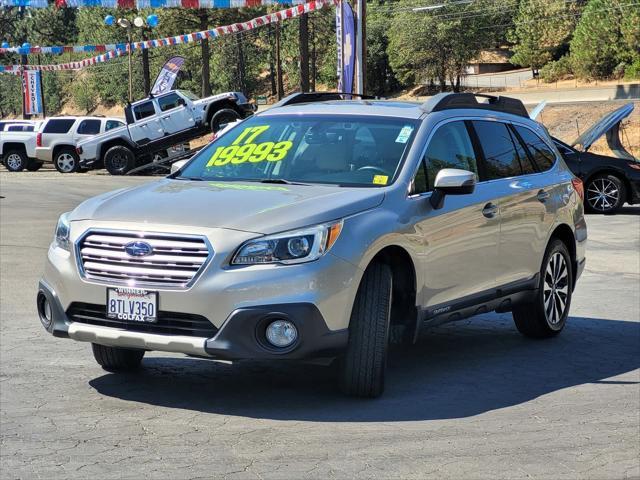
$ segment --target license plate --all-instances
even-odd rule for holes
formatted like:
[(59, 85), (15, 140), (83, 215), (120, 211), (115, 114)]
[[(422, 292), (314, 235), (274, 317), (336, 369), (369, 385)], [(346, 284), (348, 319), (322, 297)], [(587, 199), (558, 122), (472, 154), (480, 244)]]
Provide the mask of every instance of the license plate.
[(157, 292), (153, 292), (141, 289), (123, 287), (119, 288), (107, 288), (107, 317), (134, 322), (145, 322), (152, 323), (157, 321), (157, 302), (158, 296)]

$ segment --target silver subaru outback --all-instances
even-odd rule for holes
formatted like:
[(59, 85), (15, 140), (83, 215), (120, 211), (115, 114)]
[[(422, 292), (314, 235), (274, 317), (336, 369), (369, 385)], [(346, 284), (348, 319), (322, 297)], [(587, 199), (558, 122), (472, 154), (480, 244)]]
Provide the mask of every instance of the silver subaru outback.
[(110, 372), (138, 368), (146, 351), (166, 351), (213, 359), (338, 360), (342, 390), (351, 395), (374, 397), (382, 394), (387, 353), (390, 342), (414, 343), (421, 329), (490, 311), (512, 312), (516, 328), (528, 337), (551, 337), (559, 333), (567, 321), (573, 290), (585, 264), (586, 225), (583, 217), (582, 183), (568, 170), (543, 126), (529, 119), (522, 102), (504, 97), (480, 97), (469, 94), (439, 94), (423, 104), (366, 99), (342, 100), (338, 94), (297, 94), (229, 129), (166, 179), (93, 197), (59, 218), (36, 299), (40, 320), (52, 335), (91, 343), (96, 361)]

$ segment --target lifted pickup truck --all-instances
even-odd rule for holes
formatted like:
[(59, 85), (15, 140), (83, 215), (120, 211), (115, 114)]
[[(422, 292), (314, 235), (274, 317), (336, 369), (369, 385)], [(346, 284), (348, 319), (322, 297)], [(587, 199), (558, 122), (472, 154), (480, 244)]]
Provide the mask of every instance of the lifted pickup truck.
[(36, 171), (42, 166), (42, 162), (36, 161), (36, 132), (22, 131), (4, 131), (0, 133), (0, 161), (10, 172), (18, 172), (26, 169), (30, 171)]
[(124, 109), (127, 125), (94, 137), (78, 144), (76, 150), (80, 158), (80, 166), (89, 168), (104, 167), (113, 175), (121, 175), (138, 166), (152, 161), (154, 153), (167, 150), (171, 146), (194, 139), (210, 131), (217, 132), (224, 124), (253, 115), (255, 108), (241, 92), (229, 92), (201, 99), (189, 92), (181, 90), (174, 90), (158, 96), (152, 96), (129, 105)]

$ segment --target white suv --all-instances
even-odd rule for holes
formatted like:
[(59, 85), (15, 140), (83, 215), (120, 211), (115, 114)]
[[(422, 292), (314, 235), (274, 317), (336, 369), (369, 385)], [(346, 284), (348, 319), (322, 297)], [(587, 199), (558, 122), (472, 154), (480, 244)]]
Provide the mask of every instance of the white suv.
[(53, 117), (46, 120), (36, 139), (36, 159), (45, 162), (53, 162), (56, 169), (62, 173), (70, 173), (78, 171), (80, 167), (79, 160), (76, 150), (76, 143), (87, 139), (91, 136), (100, 134), (112, 129), (126, 125), (123, 119), (88, 116), (77, 117), (73, 116), (62, 116), (60, 117)]

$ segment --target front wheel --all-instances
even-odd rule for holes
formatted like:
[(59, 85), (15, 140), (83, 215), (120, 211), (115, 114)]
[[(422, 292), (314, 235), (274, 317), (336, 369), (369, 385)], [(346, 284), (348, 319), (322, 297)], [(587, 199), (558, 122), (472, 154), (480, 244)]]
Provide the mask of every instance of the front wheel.
[(546, 338), (554, 336), (560, 333), (564, 327), (568, 316), (572, 297), (573, 275), (570, 256), (564, 243), (557, 239), (553, 239), (547, 249), (540, 273), (539, 287), (534, 300), (530, 303), (514, 306), (513, 316), (517, 329), (525, 336), (537, 338)]
[(4, 160), (4, 164), (7, 169), (12, 172), (19, 172), (26, 168), (29, 162), (29, 160), (25, 153), (19, 150), (13, 150), (8, 152), (5, 156)]
[(342, 390), (347, 394), (353, 396), (375, 398), (383, 393), (389, 334), (390, 313), (392, 298), (392, 276), (390, 268), (386, 264), (375, 263), (367, 269), (358, 290), (350, 319), (348, 344), (345, 356), (342, 360), (341, 383)]
[(626, 195), (626, 191), (624, 183), (621, 179), (614, 175), (608, 174), (601, 174), (589, 180), (585, 188), (585, 201), (587, 209), (592, 212), (604, 214), (609, 214), (614, 213), (621, 208), (625, 201)]
[(123, 175), (135, 167), (135, 158), (133, 153), (128, 147), (117, 145), (108, 149), (104, 157), (104, 166), (111, 175)]
[(92, 343), (92, 349), (95, 360), (106, 370), (111, 371), (129, 371), (138, 368), (145, 354), (144, 350), (131, 349), (116, 347), (111, 347), (98, 344)]
[(211, 130), (214, 134), (217, 132), (227, 124), (234, 122), (239, 119), (240, 119), (240, 115), (233, 109), (227, 108), (228, 109), (223, 109), (215, 113), (212, 118), (210, 124)]

